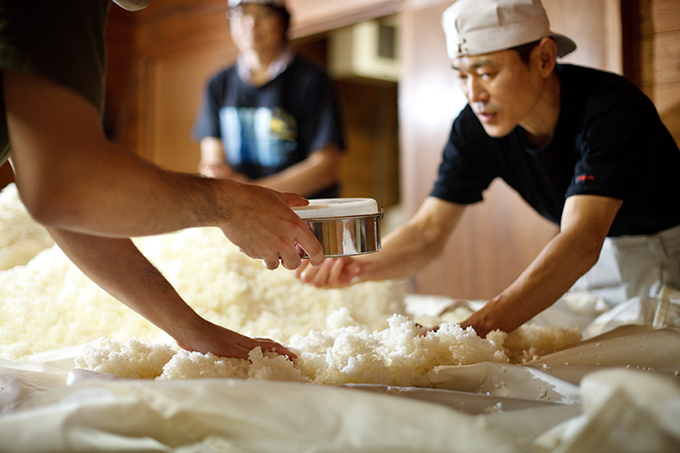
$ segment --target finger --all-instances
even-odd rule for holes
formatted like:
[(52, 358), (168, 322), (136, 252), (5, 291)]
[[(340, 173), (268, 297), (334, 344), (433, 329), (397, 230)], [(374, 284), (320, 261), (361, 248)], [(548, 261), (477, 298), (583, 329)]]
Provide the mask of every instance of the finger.
[(297, 267), (294, 272), (295, 277), (305, 282), (304, 278), (305, 272), (309, 266), (309, 264), (307, 260), (302, 260), (300, 266)]
[(274, 344), (276, 345), (269, 349), (272, 350), (277, 353), (284, 356), (288, 357), (291, 361), (297, 358), (297, 355), (288, 349), (279, 344)]
[(277, 192), (277, 194), (287, 206), (291, 207), (302, 206), (306, 206), (309, 204), (309, 200), (294, 193), (288, 192)]
[(277, 269), (280, 263), (278, 255), (277, 254), (276, 258), (266, 258), (262, 259), (264, 267), (269, 270), (273, 270)]
[(295, 245), (295, 248), (297, 253), (300, 258), (306, 260), (302, 262), (305, 264), (305, 268), (307, 265), (311, 265), (311, 264), (308, 260), (308, 256), (306, 252), (302, 247), (297, 241), (294, 241)]
[(343, 259), (337, 259), (330, 268), (328, 278), (328, 282), (332, 285), (337, 285), (341, 283), (341, 279), (342, 273), (345, 268), (346, 261)]
[(315, 266), (320, 266), (323, 262), (325, 257), (324, 256), (323, 247), (310, 229), (305, 226), (304, 229), (296, 240), (300, 247), (305, 250), (308, 256), (309, 263)]
[(329, 276), (332, 268), (334, 264), (337, 260), (330, 259), (325, 261), (320, 267), (316, 269), (316, 272), (311, 281), (315, 286), (320, 287), (324, 287), (328, 285)]
[(258, 341), (260, 346), (263, 350), (272, 351), (285, 356), (291, 359), (296, 359), (297, 355), (282, 345), (274, 341), (269, 339), (265, 339), (257, 338), (256, 340)]
[(228, 354), (223, 357), (229, 357), (241, 359), (248, 359), (249, 357), (249, 353), (250, 351), (246, 348), (238, 346), (239, 347), (234, 347), (228, 350), (232, 352), (226, 353)]
[(290, 249), (290, 250), (280, 253), (280, 260), (283, 267), (289, 270), (297, 269), (301, 265), (302, 261), (297, 252), (295, 248)]
[(346, 265), (344, 283), (349, 284), (353, 284), (358, 283), (363, 281), (362, 275), (362, 267), (361, 263), (356, 260), (352, 260), (349, 264)]
[(321, 267), (315, 267), (310, 264), (311, 263), (306, 263), (305, 265), (306, 267), (302, 273), (301, 272), (300, 278), (303, 282), (308, 283), (313, 283), (315, 277)]
[[(200, 352), (204, 354), (208, 352), (212, 352), (216, 355), (220, 357), (234, 358), (243, 359), (248, 359), (250, 350), (248, 347), (235, 343), (231, 344), (221, 351), (217, 349), (208, 351), (209, 350), (196, 350), (196, 352)], [(192, 351), (193, 349), (182, 348)]]

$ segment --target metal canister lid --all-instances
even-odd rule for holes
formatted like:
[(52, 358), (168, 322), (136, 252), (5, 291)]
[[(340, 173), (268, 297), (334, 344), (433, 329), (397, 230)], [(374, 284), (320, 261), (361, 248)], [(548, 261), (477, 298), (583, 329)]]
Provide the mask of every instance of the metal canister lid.
[(292, 208), (302, 219), (319, 219), (345, 217), (357, 217), (374, 215), (379, 214), (379, 208), (376, 200), (369, 198), (329, 198), (325, 199), (311, 199), (308, 206), (300, 206)]

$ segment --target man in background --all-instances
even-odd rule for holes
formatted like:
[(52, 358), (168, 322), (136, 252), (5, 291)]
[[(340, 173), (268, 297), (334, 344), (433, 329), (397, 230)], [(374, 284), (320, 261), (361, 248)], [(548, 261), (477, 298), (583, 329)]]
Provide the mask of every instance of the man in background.
[(250, 182), (277, 190), (294, 192), (309, 198), (330, 198), (339, 196), (339, 170), (344, 144), (341, 122), (331, 80), (324, 71), (293, 52), (286, 39), (291, 18), (283, 0), (230, 0), (228, 14), (231, 36), (240, 53), (235, 64), (215, 75), (207, 86), (203, 109), (195, 126), (194, 135), (200, 139), (201, 155), (198, 171), (209, 177), (228, 178), (243, 182)]

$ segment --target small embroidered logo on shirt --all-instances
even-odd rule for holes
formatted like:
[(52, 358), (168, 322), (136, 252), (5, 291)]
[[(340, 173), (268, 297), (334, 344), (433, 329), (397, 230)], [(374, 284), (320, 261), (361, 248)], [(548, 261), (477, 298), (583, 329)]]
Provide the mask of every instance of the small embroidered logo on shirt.
[(576, 177), (577, 182), (590, 181), (596, 180), (595, 179), (594, 175), (580, 175)]

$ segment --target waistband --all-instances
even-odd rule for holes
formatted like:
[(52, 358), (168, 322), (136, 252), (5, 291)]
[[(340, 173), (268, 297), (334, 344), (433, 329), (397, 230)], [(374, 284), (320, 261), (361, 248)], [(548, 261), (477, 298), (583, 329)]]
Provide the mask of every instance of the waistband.
[(667, 257), (680, 253), (680, 225), (651, 235), (623, 236), (609, 239), (618, 251), (641, 252), (649, 252), (656, 256)]

